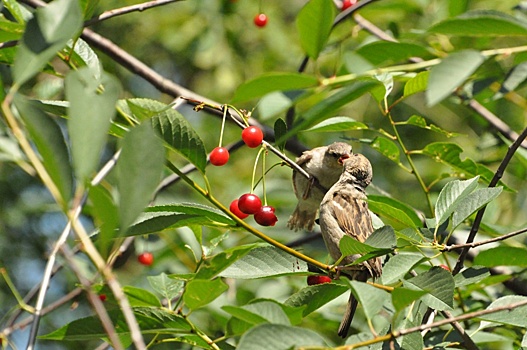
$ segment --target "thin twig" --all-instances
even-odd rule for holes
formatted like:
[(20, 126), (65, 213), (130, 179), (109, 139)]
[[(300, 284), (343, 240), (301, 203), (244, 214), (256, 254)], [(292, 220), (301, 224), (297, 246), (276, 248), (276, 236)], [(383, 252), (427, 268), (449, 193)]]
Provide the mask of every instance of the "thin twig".
[(90, 26), (94, 24), (108, 19), (114, 17), (138, 11), (139, 12), (156, 7), (164, 5), (175, 2), (181, 1), (183, 0), (156, 0), (148, 2), (142, 3), (106, 11), (99, 15), (92, 18), (84, 23), (84, 27)]
[[(490, 188), (496, 186), (503, 175), (505, 170), (517, 149), (518, 149), (527, 136), (527, 128), (525, 128), (519, 137), (510, 145), (506, 154), (490, 182), (488, 186)], [(486, 209), (486, 205), (477, 212), (477, 213), (469, 234), (466, 241), (466, 244), (470, 244), (473, 242), (476, 235), (479, 229), (484, 213)], [(471, 246), (466, 246), (463, 250), (460, 255), (452, 272), (453, 275), (457, 275), (464, 265), (464, 261), (469, 250)]]
[(527, 305), (527, 299), (519, 302), (490, 309), (482, 310), (465, 314), (455, 317), (446, 318), (442, 320), (413, 327), (397, 331), (394, 331), (388, 334), (365, 341), (338, 347), (335, 349), (353, 349), (387, 341), (409, 334), (417, 332), (421, 332), (427, 329), (438, 327), (456, 322), (462, 321), (487, 315), (507, 310), (512, 310)]
[(462, 248), (474, 248), (479, 246), (496, 242), (504, 240), (524, 233), (527, 232), (527, 228), (526, 228), (516, 231), (497, 237), (478, 242), (474, 243), (459, 244), (447, 246), (440, 251), (442, 251), (446, 252)]

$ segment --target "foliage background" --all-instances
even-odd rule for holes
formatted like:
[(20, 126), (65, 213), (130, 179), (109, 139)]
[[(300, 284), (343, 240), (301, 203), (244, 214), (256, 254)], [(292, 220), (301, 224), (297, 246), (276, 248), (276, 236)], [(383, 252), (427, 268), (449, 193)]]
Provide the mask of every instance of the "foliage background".
[[(295, 21), (306, 1), (195, 0), (178, 2), (109, 19), (90, 27), (165, 77), (202, 96), (224, 103), (232, 101), (239, 86), (267, 72), (296, 72), (304, 55)], [(66, 223), (63, 213), (37, 177), (28, 175), (21, 163), (10, 161), (17, 151), (8, 125), (2, 124), (3, 160), (0, 166), (0, 263), (22, 296), (40, 282), (50, 250)], [(495, 11), (525, 20), (525, 15), (514, 8), (519, 1), (380, 0), (368, 4), (358, 13), (379, 28), (403, 42), (415, 44), (426, 49), (423, 59), (443, 58), (464, 49), (488, 50), (526, 45), (527, 35), (498, 35), (490, 25), (487, 34), (476, 36), (465, 33), (450, 35), (428, 31), (434, 24), (476, 10)], [(424, 116), (429, 123), (459, 135), (451, 138), (413, 126), (399, 127), (400, 138), (409, 150), (418, 150), (433, 142), (452, 142), (463, 148), (461, 159), (469, 158), (495, 171), (506, 155), (508, 143), (480, 113), (467, 106), (467, 100), (451, 97), (433, 106), (427, 106), (425, 93), (419, 92), (394, 105), (391, 113), (395, 121), (403, 121), (414, 115)], [(334, 132), (302, 132), (297, 135), (300, 144), (310, 148), (345, 139), (351, 142), (355, 150), (368, 156), (374, 167), (374, 182), (368, 193), (387, 195), (431, 217), (426, 198), (415, 177), (373, 148), (370, 142), (384, 130), (391, 133), (392, 125), (373, 96), (365, 94), (339, 108), (332, 116), (347, 116), (366, 124), (371, 129)], [(146, 276), (189, 273), (194, 270), (202, 250), (192, 231), (186, 227), (164, 230), (147, 238), (139, 236), (127, 252), (131, 257), (114, 267), (119, 283), (152, 290)], [(474, 98), (519, 134), (525, 126), (525, 90), (523, 82), (502, 98), (492, 99), (512, 69), (526, 59), (524, 50), (510, 55), (491, 55), (457, 91), (466, 98)], [(193, 322), (213, 340), (227, 330), (230, 316), (220, 308), (225, 305), (243, 305), (256, 298), (267, 298), (282, 302), (305, 286), (305, 274), (253, 280), (228, 280), (229, 290), (209, 305), (192, 313)], [(514, 191), (505, 191), (486, 208), (481, 239), (502, 235), (525, 227), (526, 193), (525, 178), (527, 166), (524, 148), (519, 149), (502, 179)], [(305, 72), (321, 79), (365, 70), (357, 55), (361, 47), (378, 39), (350, 18), (335, 28), (317, 60), (309, 63)], [(207, 176), (215, 198), (225, 205), (250, 189), (251, 175), (256, 152), (243, 147), (232, 153), (230, 162), (225, 167), (207, 168)], [(457, 294), (456, 302), (466, 301), (463, 311), (483, 309), (503, 295), (522, 294), (503, 285), (504, 280), (513, 277), (521, 285), (527, 252), (523, 235), (500, 244), (521, 249), (519, 259), (501, 275), (478, 281), (481, 290), (467, 288)], [(296, 203), (290, 183), (291, 169), (276, 166), (267, 177), (267, 199), (277, 209), (278, 225), (262, 230), (276, 240), (286, 243), (305, 238), (307, 233), (288, 231), (285, 224)], [(122, 86), (121, 98), (141, 97), (171, 103), (175, 97), (159, 91), (142, 78), (129, 72), (112, 58), (94, 48), (105, 70), (116, 77)], [(338, 344), (335, 333), (346, 297), (341, 296), (304, 319), (299, 326), (319, 332), (332, 344)], [(459, 171), (425, 156), (414, 155), (415, 166), (426, 184), (433, 184), (429, 194), (434, 204), (443, 186), (454, 177), (466, 178)], [(46, 334), (71, 321), (93, 313), (83, 293), (56, 311), (42, 318), (39, 334)], [(192, 111), (191, 106), (183, 106), (180, 111), (204, 141), (205, 149), (210, 151), (218, 142), (221, 119), (216, 115)], [(20, 89), (22, 93), (36, 99), (64, 100), (63, 77), (59, 74), (40, 74)], [(286, 110), (270, 113), (281, 104), (276, 95), (234, 103), (236, 107), (253, 110), (252, 117), (271, 128), (278, 117), (284, 118)], [(484, 333), (488, 340), (480, 340), (483, 348), (520, 346), (524, 331), (507, 324)], [(156, 204), (185, 202), (210, 204), (189, 186), (179, 182), (157, 196)], [(58, 299), (78, 285), (78, 280), (69, 268), (53, 277), (46, 302)], [(431, 265), (446, 264), (453, 267), (458, 255), (454, 253), (443, 254), (415, 245), (407, 249), (413, 252), (422, 251), (431, 259), (417, 267), (419, 272), (426, 271)], [(18, 303), (6, 283), (1, 283), (0, 313), (4, 330)], [(260, 241), (243, 230), (233, 230), (212, 252)], [(330, 263), (321, 240), (314, 239), (297, 249), (323, 263)], [(13, 83), (11, 68), (14, 59), (3, 47), (1, 72), (5, 93)], [(93, 5), (93, 15), (135, 3), (109, 0), (103, 2), (81, 1), (82, 5)], [(328, 89), (299, 101), (296, 111), (305, 112), (331, 94)], [(152, 268), (144, 268), (136, 262), (134, 251), (153, 251), (157, 260)], [(407, 63), (410, 56), (399, 57), (387, 51), (375, 66), (382, 67)], [(29, 332), (26, 328), (9, 334), (9, 341), (19, 349), (25, 346)], [(38, 348), (72, 348), (80, 346), (74, 342), (38, 340)], [(397, 79), (388, 100), (391, 105), (402, 95), (408, 78)], [(226, 230), (205, 227), (203, 245), (212, 249), (211, 240), (222, 235)], [(252, 18), (261, 10), (269, 16), (269, 23), (263, 30), (253, 25)], [(229, 143), (239, 140), (239, 129), (229, 123), (223, 140)], [(110, 137), (103, 156), (105, 161), (113, 154), (120, 142), (117, 137)], [(95, 268), (82, 253), (77, 261), (83, 272), (90, 276)], [(455, 236), (463, 243), (474, 217), (455, 231)], [(3, 41), (18, 39), (21, 32), (4, 25)], [(81, 220), (89, 230), (95, 226), (92, 211), (86, 210)], [(69, 68), (56, 57), (52, 63), (54, 72), (66, 74)], [(357, 331), (369, 331), (361, 313), (353, 324)], [(15, 22), (8, 9), (12, 1), (4, 1), (3, 22)], [(170, 158), (179, 168), (188, 163), (184, 158), (170, 154)], [(382, 217), (399, 231), (405, 227), (392, 218)], [(107, 181), (114, 186), (120, 176), (111, 172)], [(295, 147), (285, 153), (293, 159), (302, 147)], [(279, 161), (272, 153), (268, 158), (268, 166)], [(473, 331), (478, 325), (476, 320), (464, 325)], [(189, 176), (201, 184), (201, 175), (194, 173)], [(73, 247), (78, 241), (71, 235), (67, 243)], [(441, 343), (431, 336), (428, 345)], [(446, 328), (433, 334), (439, 337), (445, 334)], [(65, 134), (66, 122), (59, 121)]]

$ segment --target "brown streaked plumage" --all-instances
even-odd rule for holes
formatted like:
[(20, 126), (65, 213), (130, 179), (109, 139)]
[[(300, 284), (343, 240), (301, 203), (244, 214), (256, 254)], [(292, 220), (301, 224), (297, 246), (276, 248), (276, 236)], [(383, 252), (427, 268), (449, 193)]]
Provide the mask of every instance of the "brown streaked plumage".
[(318, 147), (303, 153), (297, 160), (297, 164), (313, 177), (309, 180), (294, 170), (292, 178), (295, 194), (298, 200), (298, 203), (293, 213), (290, 217), (287, 224), (288, 228), (296, 231), (303, 229), (310, 231), (313, 229), (316, 217), (320, 204), (325, 194), (328, 190), (339, 178), (342, 172), (342, 160), (348, 157), (352, 154), (352, 146), (343, 142), (335, 142), (328, 146)]
[[(360, 154), (354, 154), (344, 161), (343, 171), (339, 179), (324, 196), (320, 208), (320, 223), (322, 234), (328, 250), (333, 259), (338, 260), (341, 256), (339, 242), (343, 236), (347, 235), (363, 243), (373, 231), (371, 217), (369, 213), (365, 189), (372, 181), (372, 167), (367, 158)], [(381, 258), (377, 257), (357, 265), (347, 273), (352, 279), (365, 282), (369, 277), (378, 278), (382, 272)], [(351, 293), (346, 310), (338, 331), (339, 336), (346, 337), (357, 306), (356, 298)], [(358, 255), (346, 256), (342, 263), (345, 265), (350, 264), (360, 256)]]

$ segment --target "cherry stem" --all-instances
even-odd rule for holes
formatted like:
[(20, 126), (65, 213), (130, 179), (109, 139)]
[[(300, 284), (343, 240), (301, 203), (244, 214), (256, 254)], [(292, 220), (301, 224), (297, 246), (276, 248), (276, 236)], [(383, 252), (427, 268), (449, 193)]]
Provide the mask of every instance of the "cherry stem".
[(261, 147), (260, 151), (259, 153), (263, 151), (262, 164), (262, 186), (264, 202), (264, 206), (267, 206), (266, 185), (265, 179), (266, 161), (265, 163), (266, 159), (267, 151), (266, 152), (265, 147)]
[[(256, 170), (258, 163), (259, 158), (261, 154), (264, 149), (262, 146), (257, 154), (253, 168), (252, 178), (251, 183), (251, 189), (250, 193), (252, 194), (255, 188), (255, 182)], [(264, 191), (264, 201), (265, 199), (265, 185), (263, 185)]]
[(219, 146), (220, 147), (222, 146), (222, 142), (224, 131), (225, 122), (228, 109), (228, 107), (229, 106), (225, 105), (221, 108), (223, 109), (223, 113), (222, 124), (220, 133)]

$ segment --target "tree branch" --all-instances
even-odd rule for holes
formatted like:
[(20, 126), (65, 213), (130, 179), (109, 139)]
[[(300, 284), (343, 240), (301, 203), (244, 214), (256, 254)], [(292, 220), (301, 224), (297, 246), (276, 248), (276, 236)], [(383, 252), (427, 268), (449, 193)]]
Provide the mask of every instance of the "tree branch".
[(108, 19), (114, 17), (138, 11), (139, 12), (156, 7), (164, 5), (175, 2), (181, 1), (183, 0), (156, 0), (147, 2), (124, 7), (103, 12), (103, 13), (99, 15), (92, 18), (84, 23), (84, 27), (90, 26), (94, 24)]

